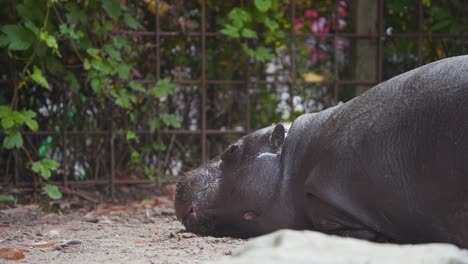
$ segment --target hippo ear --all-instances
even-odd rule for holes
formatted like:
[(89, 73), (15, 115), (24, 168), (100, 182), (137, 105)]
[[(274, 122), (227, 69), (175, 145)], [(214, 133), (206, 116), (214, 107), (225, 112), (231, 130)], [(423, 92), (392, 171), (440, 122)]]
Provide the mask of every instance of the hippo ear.
[(283, 145), (285, 137), (285, 129), (283, 125), (281, 124), (277, 124), (274, 129), (271, 135), (270, 136), (270, 144), (276, 149), (280, 148)]

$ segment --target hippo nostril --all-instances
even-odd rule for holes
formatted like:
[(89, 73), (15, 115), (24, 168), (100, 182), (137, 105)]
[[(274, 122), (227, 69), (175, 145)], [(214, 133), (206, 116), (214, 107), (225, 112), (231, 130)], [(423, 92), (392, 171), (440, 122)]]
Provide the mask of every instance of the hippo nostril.
[(191, 206), (190, 208), (184, 217), (184, 218), (188, 218), (195, 219), (197, 218), (197, 213), (194, 206)]

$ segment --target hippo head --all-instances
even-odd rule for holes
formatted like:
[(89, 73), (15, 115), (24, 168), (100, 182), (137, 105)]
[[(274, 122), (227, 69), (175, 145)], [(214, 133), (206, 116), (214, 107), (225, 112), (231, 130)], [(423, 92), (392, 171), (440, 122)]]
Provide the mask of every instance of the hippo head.
[(275, 209), (274, 196), (279, 180), (279, 167), (280, 153), (285, 137), (285, 126), (278, 124), (257, 131), (243, 137), (226, 149), (222, 154), (196, 169), (182, 175), (177, 183), (175, 207), (177, 217), (185, 226), (188, 231), (204, 235), (219, 236), (246, 237), (254, 236), (273, 231), (280, 227), (271, 219)]

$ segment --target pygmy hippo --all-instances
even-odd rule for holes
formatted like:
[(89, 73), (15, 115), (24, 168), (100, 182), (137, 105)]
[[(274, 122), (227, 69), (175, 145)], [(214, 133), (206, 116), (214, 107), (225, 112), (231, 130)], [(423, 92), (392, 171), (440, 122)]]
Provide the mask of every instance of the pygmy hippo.
[(404, 73), (378, 85), (346, 103), (315, 113), (302, 115), (288, 128), (281, 124), (266, 127), (243, 137), (227, 148), (225, 152), (202, 166), (183, 175), (177, 183), (175, 207), (177, 216), (189, 231), (205, 235), (243, 237), (262, 235), (282, 228), (315, 230), (330, 234), (360, 238), (375, 241), (387, 241), (402, 243), (449, 242), (468, 249), (468, 56), (459, 56), (438, 61)]

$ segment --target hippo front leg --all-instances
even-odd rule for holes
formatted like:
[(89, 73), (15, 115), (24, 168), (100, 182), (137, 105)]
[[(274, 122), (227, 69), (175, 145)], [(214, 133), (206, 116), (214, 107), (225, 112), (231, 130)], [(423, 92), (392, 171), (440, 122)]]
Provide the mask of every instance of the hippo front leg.
[(306, 212), (309, 223), (314, 230), (333, 235), (336, 235), (344, 237), (352, 237), (377, 242), (397, 242), (389, 237), (359, 222), (341, 210), (330, 205), (311, 194), (307, 194), (306, 203), (307, 205)]

